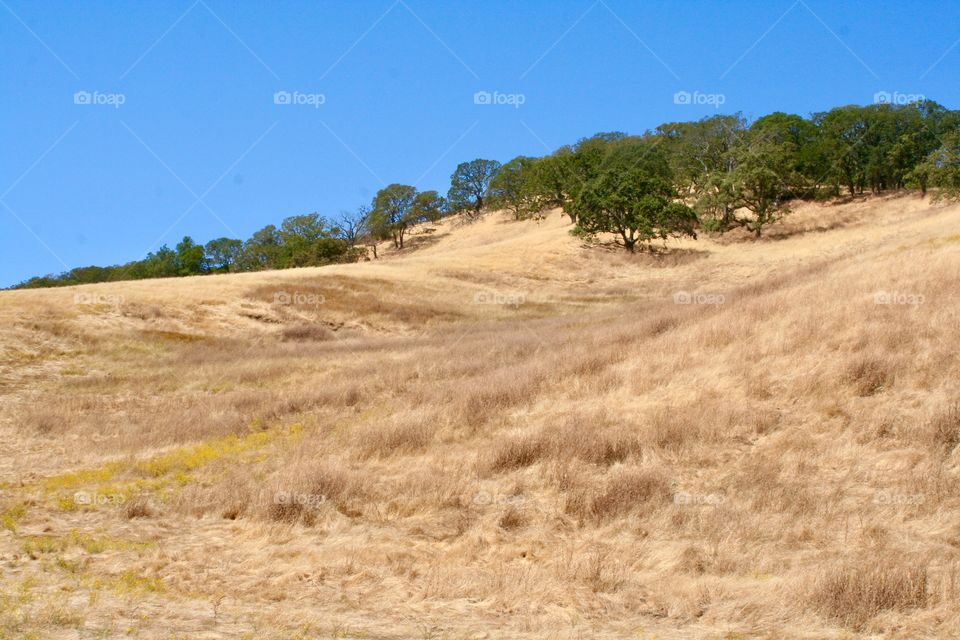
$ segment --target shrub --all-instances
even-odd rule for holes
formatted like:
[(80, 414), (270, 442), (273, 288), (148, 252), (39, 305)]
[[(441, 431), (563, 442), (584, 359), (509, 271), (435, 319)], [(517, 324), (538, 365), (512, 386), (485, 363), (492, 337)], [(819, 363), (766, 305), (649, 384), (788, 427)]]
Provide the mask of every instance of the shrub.
[(305, 323), (283, 328), (281, 331), (281, 338), (285, 341), (327, 341), (335, 339), (335, 335), (333, 331), (327, 327), (321, 324), (309, 324)]
[(960, 403), (955, 403), (934, 416), (926, 426), (926, 438), (933, 447), (948, 454), (954, 450), (960, 443)]
[(928, 600), (928, 574), (925, 566), (909, 566), (905, 564), (892, 564), (876, 557), (858, 562), (849, 562), (835, 568), (828, 569), (816, 579), (810, 598), (812, 608), (827, 617), (854, 628), (860, 628), (875, 615), (887, 610), (901, 610), (914, 607), (924, 607)]

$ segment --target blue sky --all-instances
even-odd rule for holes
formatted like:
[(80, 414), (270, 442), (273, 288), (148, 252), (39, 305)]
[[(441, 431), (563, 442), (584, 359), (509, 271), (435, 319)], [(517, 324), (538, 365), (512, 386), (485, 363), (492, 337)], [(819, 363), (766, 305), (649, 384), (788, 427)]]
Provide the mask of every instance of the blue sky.
[[(35, 2), (0, 0), (0, 128), (4, 150), (0, 163), (0, 286), (77, 266), (126, 262), (189, 234), (200, 243), (224, 235), (242, 238), (287, 216), (315, 211), (331, 217), (367, 202), (384, 183), (401, 182), (445, 191), (456, 163), (478, 157), (507, 160), (519, 154), (538, 155), (597, 131), (641, 132), (666, 121), (696, 119), (713, 113), (742, 111), (748, 118), (779, 110), (805, 115), (842, 104), (872, 102), (876, 93), (921, 94), (954, 109), (960, 105), (960, 2), (837, 2), (822, 0), (629, 2), (625, 0), (477, 1), (391, 0), (240, 2), (209, 0)], [(692, 104), (676, 104), (674, 94), (686, 91)], [(491, 104), (475, 103), (476, 92), (489, 92)]]

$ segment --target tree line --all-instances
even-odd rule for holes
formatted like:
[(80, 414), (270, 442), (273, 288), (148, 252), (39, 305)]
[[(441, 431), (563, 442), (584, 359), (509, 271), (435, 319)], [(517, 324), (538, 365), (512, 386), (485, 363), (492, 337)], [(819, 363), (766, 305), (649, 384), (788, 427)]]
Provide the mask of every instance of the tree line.
[(172, 249), (165, 245), (140, 260), (110, 267), (81, 267), (56, 275), (31, 278), (14, 288), (58, 286), (110, 281), (326, 265), (379, 257), (376, 246), (384, 240), (403, 250), (410, 228), (454, 214), (471, 221), (491, 209), (506, 209), (518, 220), (542, 216), (545, 211), (559, 208), (572, 220), (573, 233), (586, 237), (610, 233), (628, 252), (649, 246), (655, 241), (742, 228), (757, 236), (789, 212), (791, 201), (911, 189), (940, 198), (960, 198), (960, 111), (950, 110), (930, 100), (903, 105), (844, 106), (805, 117), (779, 112), (748, 122), (741, 114), (712, 116), (696, 121), (666, 123), (644, 134), (600, 133), (541, 157), (519, 156), (502, 165), (494, 160), (478, 159), (457, 165), (446, 196), (402, 184), (391, 184), (378, 191), (371, 203), (333, 220), (314, 213), (288, 217), (277, 227), (270, 224), (244, 240), (223, 237), (201, 245), (186, 237)]

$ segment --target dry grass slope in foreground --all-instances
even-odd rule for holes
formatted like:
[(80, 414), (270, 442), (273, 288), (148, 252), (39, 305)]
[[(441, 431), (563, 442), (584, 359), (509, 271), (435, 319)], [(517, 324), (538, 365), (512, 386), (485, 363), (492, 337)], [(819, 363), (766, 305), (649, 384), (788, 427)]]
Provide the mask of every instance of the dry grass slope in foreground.
[(0, 292), (0, 638), (848, 638), (949, 638), (960, 630), (960, 388), (960, 302), (960, 206), (933, 207), (913, 196), (805, 206), (761, 243), (731, 237), (682, 245), (666, 255), (630, 257), (580, 245), (557, 212), (541, 223), (513, 223), (496, 214), (466, 228), (446, 222), (414, 236), (409, 256), (349, 266), (38, 291)]

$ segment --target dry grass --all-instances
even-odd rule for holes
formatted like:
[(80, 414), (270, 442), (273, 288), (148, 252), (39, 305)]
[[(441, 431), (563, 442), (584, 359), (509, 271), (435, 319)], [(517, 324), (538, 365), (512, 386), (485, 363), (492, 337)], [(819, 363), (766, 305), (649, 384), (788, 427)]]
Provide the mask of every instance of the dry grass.
[(534, 434), (507, 437), (497, 444), (491, 455), (489, 467), (496, 472), (528, 466), (540, 461), (563, 460), (572, 458), (598, 465), (610, 465), (641, 454), (640, 438), (635, 429), (630, 429), (628, 425), (615, 425), (605, 412), (586, 414), (575, 412), (559, 419), (559, 424), (547, 424)]
[[(702, 242), (681, 248), (700, 252), (635, 261), (580, 246), (559, 214), (538, 222), (505, 222), (496, 215), (459, 228), (440, 223), (430, 242), (402, 260), (389, 250), (381, 262), (312, 269), (82, 288), (124, 297), (122, 305), (74, 305), (71, 290), (0, 292), (0, 609), (0, 636), (68, 637), (78, 626), (106, 636), (123, 627), (131, 637), (189, 636), (204, 628), (213, 637), (475, 637), (496, 626), (509, 638), (643, 637), (674, 638), (950, 637), (960, 620), (951, 567), (960, 561), (960, 410), (958, 406), (960, 323), (954, 288), (960, 257), (955, 242), (960, 210), (905, 198), (801, 209), (777, 242)], [(922, 305), (874, 304), (877, 290), (925, 296)], [(724, 295), (723, 304), (675, 304), (677, 291)], [(71, 607), (58, 609), (50, 595), (68, 591), (85, 604), (82, 624)], [(72, 533), (111, 544), (69, 544)]]
[(925, 566), (884, 558), (874, 557), (830, 568), (817, 578), (809, 600), (810, 605), (823, 614), (839, 621), (844, 625), (859, 629), (868, 621), (882, 612), (924, 608), (930, 600), (928, 571)]
[(574, 487), (568, 494), (565, 511), (582, 522), (588, 521), (599, 522), (622, 517), (641, 509), (656, 509), (667, 503), (672, 494), (670, 478), (663, 470), (642, 468), (619, 468), (610, 473), (602, 483), (592, 483)]
[(284, 327), (281, 331), (282, 340), (299, 341), (325, 341), (335, 339), (335, 334), (331, 329), (325, 326), (316, 324), (301, 324), (288, 327)]
[(952, 454), (960, 443), (960, 404), (954, 403), (935, 415), (926, 426), (926, 435), (929, 443), (935, 448), (947, 455)]

